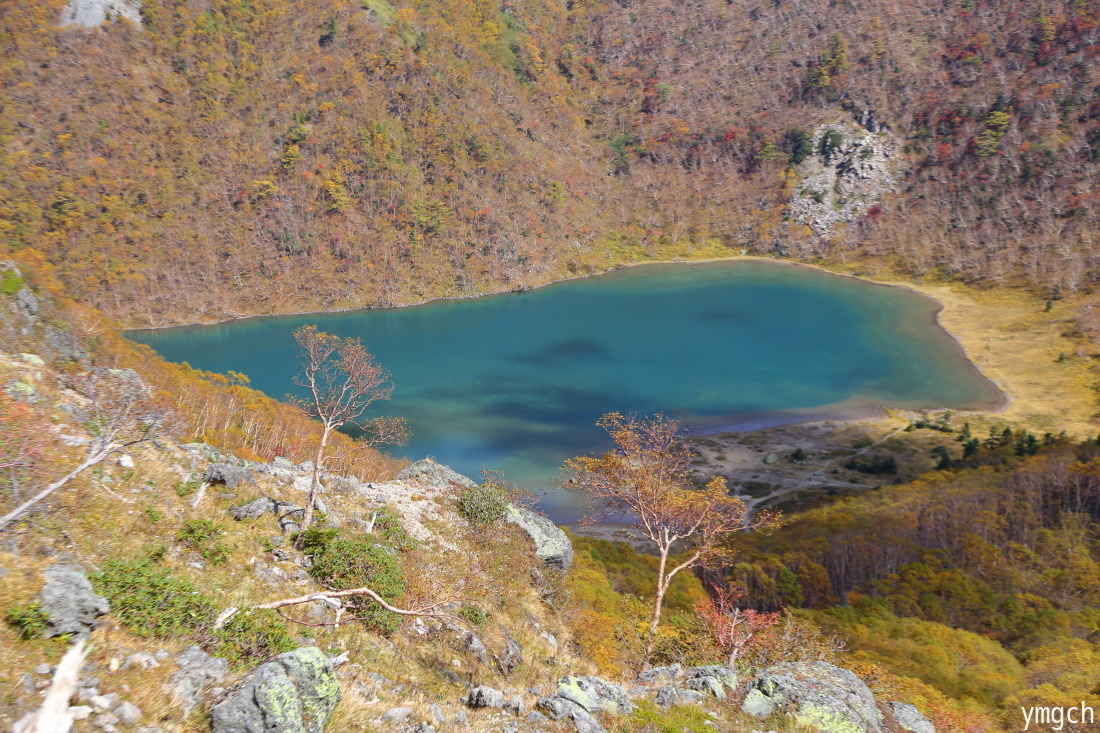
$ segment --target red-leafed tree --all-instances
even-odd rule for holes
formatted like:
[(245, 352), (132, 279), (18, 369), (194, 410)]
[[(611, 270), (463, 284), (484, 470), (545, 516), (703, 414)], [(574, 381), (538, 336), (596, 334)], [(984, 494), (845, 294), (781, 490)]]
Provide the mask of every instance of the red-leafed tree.
[(727, 658), (726, 666), (732, 669), (743, 653), (761, 640), (761, 635), (770, 630), (779, 621), (780, 612), (763, 613), (750, 609), (742, 609), (737, 605), (742, 595), (740, 589), (730, 588), (718, 592), (714, 598), (696, 603), (694, 608), (707, 633)]

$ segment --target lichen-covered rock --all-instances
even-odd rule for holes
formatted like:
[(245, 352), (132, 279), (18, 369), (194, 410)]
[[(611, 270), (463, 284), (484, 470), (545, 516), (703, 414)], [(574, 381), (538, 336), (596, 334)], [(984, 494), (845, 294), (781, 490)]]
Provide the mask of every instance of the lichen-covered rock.
[(232, 489), (241, 483), (251, 479), (251, 474), (248, 469), (227, 463), (214, 463), (207, 470), (204, 477), (205, 480), (211, 483), (223, 483), (227, 488)]
[(575, 702), (559, 697), (544, 697), (537, 700), (536, 707), (547, 715), (551, 720), (571, 720), (578, 733), (606, 733), (606, 729), (587, 711)]
[(762, 672), (751, 684), (742, 704), (742, 711), (756, 717), (765, 718), (777, 711), (786, 712), (798, 725), (815, 726), (829, 733), (882, 733), (882, 716), (877, 707), (872, 693), (856, 675), (849, 671), (824, 662), (808, 662), (776, 665)]
[(476, 486), (476, 482), (446, 466), (437, 463), (430, 459), (423, 459), (406, 467), (395, 476), (393, 481), (400, 483), (414, 483), (439, 488), (454, 486), (465, 488), (472, 488)]
[(566, 534), (549, 519), (529, 510), (509, 505), (505, 514), (505, 520), (519, 526), (530, 538), (535, 546), (536, 556), (546, 564), (564, 571), (571, 566), (573, 559), (573, 547)]
[(654, 702), (658, 705), (665, 707), (676, 705), (683, 705), (703, 702), (707, 697), (704, 693), (690, 689), (679, 688), (672, 686), (665, 686), (658, 690), (654, 698)]
[(674, 681), (683, 675), (683, 668), (678, 664), (656, 667), (645, 671), (637, 675), (636, 680), (638, 683), (646, 685), (667, 685)]
[(899, 725), (904, 729), (913, 733), (936, 733), (935, 727), (914, 705), (898, 702), (888, 702), (887, 706)]
[(89, 580), (80, 568), (64, 564), (49, 565), (45, 571), (46, 582), (38, 597), (40, 608), (47, 614), (47, 636), (54, 637), (70, 633), (78, 638), (85, 637), (95, 626), (98, 617), (109, 613), (110, 607), (107, 599), (95, 593)]
[(728, 693), (736, 689), (738, 685), (738, 679), (737, 675), (725, 667), (718, 665), (705, 666), (689, 668), (686, 672), (685, 686), (692, 690), (708, 693), (719, 700), (725, 700)]
[(623, 688), (618, 685), (593, 676), (584, 677), (566, 676), (558, 680), (557, 696), (575, 703), (590, 713), (604, 711), (614, 714), (628, 715), (634, 712), (636, 707)]
[(315, 647), (304, 647), (277, 656), (275, 660), (262, 665), (224, 701), (212, 709), (212, 730), (216, 733), (321, 733), (341, 696), (340, 690), (329, 658)]

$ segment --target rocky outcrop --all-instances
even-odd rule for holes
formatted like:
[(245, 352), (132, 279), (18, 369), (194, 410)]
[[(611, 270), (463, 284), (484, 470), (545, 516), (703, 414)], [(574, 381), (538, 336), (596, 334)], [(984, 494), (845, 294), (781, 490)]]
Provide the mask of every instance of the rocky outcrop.
[(819, 127), (809, 141), (809, 154), (794, 167), (796, 178), (789, 210), (792, 219), (808, 226), (820, 235), (826, 234), (837, 224), (856, 220), (865, 215), (869, 208), (896, 185), (895, 169), (899, 162), (898, 147), (885, 132), (878, 134), (848, 122), (837, 122)]
[(89, 580), (81, 569), (73, 565), (53, 564), (45, 570), (46, 582), (38, 597), (39, 606), (47, 616), (47, 636), (52, 637), (70, 634), (77, 638), (86, 637), (96, 625), (98, 617), (109, 613), (110, 607), (107, 599), (95, 593)]
[(236, 488), (240, 483), (251, 480), (251, 472), (246, 468), (228, 463), (214, 463), (207, 470), (204, 475), (204, 479), (211, 483), (221, 483), (230, 489)]
[(400, 483), (412, 483), (430, 487), (441, 488), (451, 486), (463, 488), (472, 488), (477, 485), (473, 480), (456, 472), (448, 467), (437, 463), (430, 459), (423, 459), (406, 467), (395, 476), (393, 481)]
[(578, 733), (606, 733), (606, 729), (587, 711), (579, 705), (569, 700), (558, 697), (545, 697), (539, 699), (536, 706), (552, 720), (558, 721), (563, 720), (570, 720)]
[(62, 12), (59, 25), (66, 26), (77, 26), (92, 27), (100, 25), (105, 22), (125, 19), (141, 26), (141, 0), (70, 0)]
[(530, 538), (535, 546), (536, 556), (547, 565), (565, 571), (571, 566), (573, 559), (573, 548), (568, 536), (548, 518), (525, 509), (509, 505), (505, 514), (505, 521), (518, 525)]
[(628, 715), (634, 712), (636, 707), (622, 687), (597, 677), (588, 676), (584, 677), (567, 676), (559, 679), (556, 697), (568, 700), (580, 706), (590, 713), (606, 712), (618, 715)]
[(224, 701), (212, 708), (212, 733), (321, 733), (342, 695), (330, 659), (315, 647), (304, 647), (277, 656), (274, 661), (262, 665)]
[(742, 704), (742, 710), (755, 717), (766, 718), (778, 711), (785, 713), (798, 724), (834, 733), (884, 733), (883, 717), (870, 690), (857, 676), (850, 671), (824, 662), (807, 662), (776, 665), (759, 674), (749, 687)]

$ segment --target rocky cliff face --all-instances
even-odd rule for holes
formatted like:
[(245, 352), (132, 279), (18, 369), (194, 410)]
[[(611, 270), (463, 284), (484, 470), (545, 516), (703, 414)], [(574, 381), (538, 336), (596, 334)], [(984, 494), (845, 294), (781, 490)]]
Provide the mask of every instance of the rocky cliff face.
[(61, 26), (74, 26), (95, 27), (105, 22), (125, 19), (141, 26), (141, 18), (140, 14), (141, 4), (140, 0), (71, 0), (63, 10), (60, 20)]
[(897, 145), (885, 130), (875, 133), (854, 123), (837, 122), (817, 127), (810, 141), (808, 155), (795, 166), (794, 192), (789, 207), (790, 218), (808, 226), (820, 235), (828, 234), (836, 225), (861, 218), (885, 194), (896, 186), (895, 176), (899, 161)]

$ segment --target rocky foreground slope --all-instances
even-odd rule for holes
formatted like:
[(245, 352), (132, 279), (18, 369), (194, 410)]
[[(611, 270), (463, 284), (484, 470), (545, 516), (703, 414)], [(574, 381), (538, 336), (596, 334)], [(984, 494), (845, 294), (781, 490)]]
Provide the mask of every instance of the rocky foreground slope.
[[(300, 534), (300, 519), (313, 465), (281, 459), (246, 461), (204, 442), (183, 442), (168, 429), (168, 418), (156, 412), (158, 431), (106, 455), (0, 533), (0, 729), (26, 731), (137, 731), (141, 733), (319, 733), (321, 731), (835, 731), (840, 733), (930, 733), (934, 728), (913, 706), (879, 699), (853, 672), (816, 660), (733, 670), (683, 654), (638, 674), (637, 667), (613, 667), (592, 657), (579, 641), (578, 597), (592, 592), (569, 536), (488, 479), (480, 483), (427, 459), (406, 466), (386, 481), (364, 481), (353, 475), (324, 473), (315, 512), (319, 527)], [(0, 323), (0, 508), (6, 511), (83, 460), (102, 440), (119, 396), (156, 392), (145, 375), (110, 363), (101, 345), (78, 334), (74, 321), (9, 268), (1, 305), (9, 316)], [(623, 647), (635, 642), (630, 629), (609, 626), (595, 630)], [(57, 689), (59, 722), (44, 724), (40, 716), (50, 690)], [(353, 594), (367, 586), (397, 614)], [(74, 664), (66, 687), (66, 658)], [(124, 391), (101, 389), (118, 382)]]
[[(716, 730), (751, 730), (755, 720), (785, 729), (857, 732), (907, 731), (930, 733), (935, 729), (913, 706), (882, 702), (852, 672), (823, 662), (784, 664), (748, 675), (719, 666), (653, 668), (632, 679), (613, 681), (586, 674), (583, 660), (571, 658), (561, 641), (531, 620), (533, 633), (521, 644), (506, 629), (503, 646), (482, 639), (478, 630), (454, 620), (416, 619), (407, 633), (452, 648), (454, 672), (443, 676), (451, 683), (443, 690), (417, 681), (415, 673), (399, 682), (373, 669), (368, 656), (318, 648), (314, 639), (300, 638), (302, 645), (248, 670), (233, 670), (228, 662), (192, 644), (181, 649), (169, 641), (119, 645), (111, 638), (118, 625), (107, 598), (97, 593), (78, 557), (54, 550), (32, 570), (13, 554), (4, 558), (4, 570), (20, 575), (29, 586), (42, 586), (35, 597), (47, 626), (42, 635), (72, 640), (92, 638), (99, 649), (98, 660), (86, 663), (68, 709), (78, 730), (137, 730), (143, 732), (210, 729), (217, 733), (322, 731), (341, 703), (367, 709), (367, 729), (422, 732), (454, 730), (546, 731), (575, 729), (581, 733), (635, 729), (634, 715), (642, 704), (654, 711), (697, 708)], [(279, 595), (297, 595), (319, 589), (309, 576), (309, 560), (285, 541), (293, 532), (310, 466), (237, 461), (201, 444), (160, 447), (178, 473), (203, 476), (210, 492), (224, 502), (259, 493), (257, 498), (216, 511), (232, 521), (251, 526), (269, 539), (272, 549), (250, 559), (250, 574)], [(408, 467), (390, 482), (364, 484), (353, 478), (328, 475), (321, 509), (329, 523), (356, 525), (377, 521), (380, 511), (392, 510), (412, 537), (442, 553), (461, 553), (453, 535), (462, 533), (464, 520), (450, 501), (455, 487), (475, 487), (475, 482), (427, 459)], [(570, 539), (538, 514), (512, 506), (507, 518), (525, 531), (532, 552), (549, 572), (567, 570), (572, 558)], [(53, 670), (48, 653), (20, 676), (13, 708), (28, 722)], [(516, 678), (520, 667), (538, 668), (539, 682), (523, 688)], [(134, 675), (160, 683), (142, 692), (140, 706), (133, 701)], [(180, 559), (201, 575), (207, 567), (201, 555), (182, 551)], [(317, 601), (307, 615), (317, 623), (331, 616), (326, 601)], [(123, 456), (120, 465), (137, 465), (131, 456)], [(557, 627), (564, 641), (569, 629)]]

